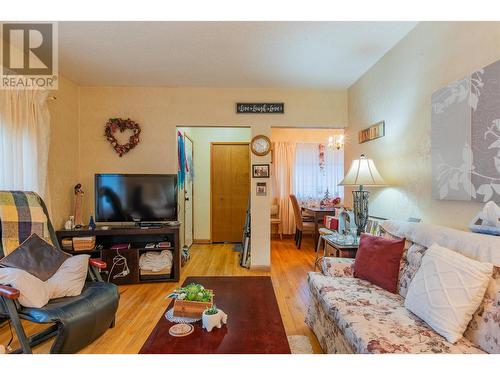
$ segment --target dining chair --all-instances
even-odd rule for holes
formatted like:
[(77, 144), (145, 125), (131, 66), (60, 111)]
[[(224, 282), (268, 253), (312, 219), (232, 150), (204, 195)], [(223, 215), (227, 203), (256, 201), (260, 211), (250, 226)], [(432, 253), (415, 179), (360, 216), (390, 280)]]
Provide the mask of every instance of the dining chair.
[(272, 230), (272, 226), (275, 225), (277, 226), (277, 230), (280, 237), (280, 240), (282, 240), (282, 230), (281, 213), (280, 206), (276, 201), (271, 207), (271, 216), (270, 220), (271, 228)]
[(292, 203), (296, 227), (295, 238), (296, 246), (299, 250), (301, 246), (302, 236), (303, 233), (311, 233), (314, 239), (315, 223), (311, 221), (304, 221), (300, 207), (297, 199), (295, 195), (291, 194), (290, 199)]

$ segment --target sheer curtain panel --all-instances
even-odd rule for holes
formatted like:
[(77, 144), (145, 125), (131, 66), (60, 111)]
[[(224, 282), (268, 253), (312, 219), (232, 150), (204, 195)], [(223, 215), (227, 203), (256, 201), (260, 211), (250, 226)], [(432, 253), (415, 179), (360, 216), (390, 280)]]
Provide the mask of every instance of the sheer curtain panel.
[(273, 191), (274, 197), (280, 207), (283, 234), (295, 234), (295, 223), (293, 210), (289, 196), (293, 193), (294, 170), (295, 156), (295, 144), (280, 142), (275, 142), (273, 145), (273, 168), (274, 170), (272, 174), (273, 184)]
[(0, 90), (0, 190), (14, 190), (35, 191), (44, 198), (46, 194), (47, 166), (50, 130), (50, 116), (46, 100), (48, 92), (36, 90)]
[(294, 190), (297, 197), (302, 200), (309, 200), (318, 201), (324, 198), (327, 189), (331, 198), (335, 197), (339, 197), (343, 199), (343, 187), (337, 185), (342, 179), (344, 173), (343, 150), (338, 150), (334, 147), (330, 147), (317, 143), (297, 143), (296, 147), (294, 181)]

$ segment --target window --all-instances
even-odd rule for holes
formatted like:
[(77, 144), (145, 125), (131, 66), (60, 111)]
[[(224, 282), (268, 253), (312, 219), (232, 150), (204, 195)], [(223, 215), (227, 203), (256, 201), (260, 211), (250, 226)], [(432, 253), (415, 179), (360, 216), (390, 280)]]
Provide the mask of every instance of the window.
[(334, 147), (329, 147), (323, 144), (313, 143), (297, 143), (296, 150), (294, 174), (294, 190), (297, 197), (302, 200), (320, 200), (324, 198), (327, 191), (330, 198), (338, 197), (343, 198), (344, 192), (342, 186), (337, 185), (343, 178), (344, 171), (343, 156), (343, 150), (338, 150)]

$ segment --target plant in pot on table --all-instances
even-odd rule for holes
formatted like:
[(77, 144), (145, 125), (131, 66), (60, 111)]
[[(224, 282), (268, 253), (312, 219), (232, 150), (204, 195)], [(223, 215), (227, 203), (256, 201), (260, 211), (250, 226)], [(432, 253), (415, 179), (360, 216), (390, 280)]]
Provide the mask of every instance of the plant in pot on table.
[(202, 285), (193, 283), (183, 287), (179, 288), (173, 291), (168, 297), (175, 299), (173, 311), (173, 315), (177, 317), (183, 317), (188, 318), (201, 319), (203, 313), (207, 308), (211, 308), (213, 305), (213, 299), (214, 295), (212, 291), (204, 288)]
[(203, 328), (210, 332), (214, 327), (221, 328), (223, 324), (227, 324), (227, 315), (221, 310), (216, 307), (214, 304), (211, 308), (206, 309), (203, 313), (202, 318), (202, 322)]
[(227, 320), (227, 315), (221, 310), (216, 307), (213, 302), (214, 294), (212, 290), (205, 289), (202, 285), (193, 283), (183, 287), (179, 288), (173, 291), (168, 297), (175, 299), (173, 310), (173, 318), (179, 318), (193, 322), (201, 319), (203, 327), (209, 332), (215, 327), (221, 328), (222, 324), (226, 324)]

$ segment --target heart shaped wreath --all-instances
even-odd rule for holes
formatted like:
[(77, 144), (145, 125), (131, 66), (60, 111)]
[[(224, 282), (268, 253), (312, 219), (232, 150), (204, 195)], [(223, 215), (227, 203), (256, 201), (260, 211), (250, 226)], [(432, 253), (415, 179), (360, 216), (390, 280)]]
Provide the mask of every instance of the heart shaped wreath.
[[(105, 126), (105, 135), (106, 139), (110, 142), (116, 153), (121, 157), (135, 147), (139, 142), (139, 135), (141, 131), (140, 125), (130, 119), (112, 118), (108, 120)], [(120, 144), (115, 137), (114, 134), (118, 130), (122, 133), (127, 130), (131, 130), (133, 134), (129, 137), (129, 142), (125, 144)]]

